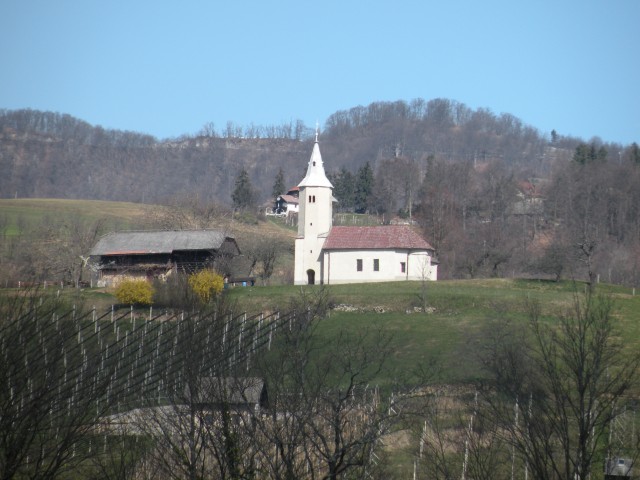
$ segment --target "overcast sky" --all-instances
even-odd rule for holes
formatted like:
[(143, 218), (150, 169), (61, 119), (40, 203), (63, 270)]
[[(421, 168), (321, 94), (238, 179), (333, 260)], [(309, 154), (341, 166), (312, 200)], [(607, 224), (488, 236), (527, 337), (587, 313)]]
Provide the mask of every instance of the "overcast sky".
[(151, 134), (161, 139), (196, 133), (210, 121), (221, 131), (229, 120), (238, 125), (272, 125), (301, 119), (307, 126), (322, 125), (332, 113), (377, 101), (447, 98), (466, 104), (469, 108), (487, 108), (497, 114), (510, 113), (547, 135), (554, 128), (559, 134), (628, 144), (640, 140), (640, 0), (498, 0), (334, 1), (270, 0), (178, 1), (2, 0), (0, 7), (0, 109), (29, 108), (70, 114), (94, 125)]

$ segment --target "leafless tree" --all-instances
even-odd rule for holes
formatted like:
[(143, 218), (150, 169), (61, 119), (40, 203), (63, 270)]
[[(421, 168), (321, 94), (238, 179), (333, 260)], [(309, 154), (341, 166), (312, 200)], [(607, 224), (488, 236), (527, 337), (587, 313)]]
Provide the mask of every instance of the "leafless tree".
[(100, 348), (104, 339), (90, 313), (84, 313), (56, 299), (44, 297), (37, 292), (29, 292), (15, 297), (2, 296), (0, 307), (0, 478), (54, 478), (80, 468), (85, 460), (92, 455), (91, 446), (86, 440), (92, 436), (97, 420), (110, 406), (107, 392), (112, 384), (113, 369), (104, 363), (105, 357)]
[(272, 415), (259, 421), (258, 427), (268, 442), (264, 456), (270, 459), (270, 474), (274, 479), (313, 478), (334, 479), (357, 473), (363, 474), (371, 465), (372, 454), (382, 436), (390, 426), (393, 409), (389, 409), (389, 403), (381, 399), (373, 381), (385, 367), (387, 356), (385, 333), (375, 329), (352, 336), (341, 332), (319, 345), (316, 330), (327, 305), (326, 293), (319, 291), (316, 296), (306, 293), (299, 303), (291, 325), (279, 333), (277, 350), (269, 356), (269, 362), (261, 362), (262, 373), (269, 385), (269, 399)]
[(205, 201), (197, 196), (190, 195), (181, 197), (179, 196), (172, 198), (165, 207), (156, 209), (152, 224), (157, 228), (170, 229), (195, 229), (218, 228), (228, 229), (231, 221), (231, 210), (222, 205)]
[(589, 292), (583, 297), (576, 296), (572, 308), (558, 317), (558, 327), (554, 328), (544, 321), (541, 306), (533, 302), (528, 305), (530, 335), (512, 338), (505, 335), (493, 342), (485, 364), (495, 380), (492, 393), (481, 397), (479, 410), (489, 428), (503, 436), (503, 440), (512, 447), (521, 465), (535, 478), (586, 479), (602, 466), (595, 464), (607, 455), (609, 430), (616, 415), (616, 406), (624, 402), (637, 381), (639, 358), (637, 353), (625, 351), (617, 335), (613, 306), (610, 299)]
[(249, 266), (250, 274), (257, 272), (262, 281), (263, 285), (268, 283), (273, 274), (278, 261), (288, 249), (287, 245), (275, 238), (261, 237), (247, 238), (242, 243), (242, 252), (249, 261)]

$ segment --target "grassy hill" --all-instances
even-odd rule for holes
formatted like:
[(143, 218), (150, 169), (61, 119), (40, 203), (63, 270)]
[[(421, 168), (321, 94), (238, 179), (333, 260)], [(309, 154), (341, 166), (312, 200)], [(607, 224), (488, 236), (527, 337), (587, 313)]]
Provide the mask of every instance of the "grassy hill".
[[(4, 231), (5, 235), (16, 235), (20, 230), (22, 224), (32, 226), (47, 221), (61, 222), (67, 219), (74, 218), (90, 221), (104, 220), (106, 230), (119, 229), (150, 229), (155, 227), (154, 221), (167, 207), (158, 205), (92, 200), (54, 199), (0, 199), (0, 234)], [(233, 234), (241, 236), (267, 235), (293, 239), (296, 231), (282, 222), (274, 221), (268, 221), (252, 223), (246, 223), (224, 219), (219, 222)]]
[[(474, 280), (428, 282), (426, 291), (427, 301), (433, 311), (429, 313), (417, 312), (423, 293), (421, 282), (410, 282), (302, 287), (287, 285), (229, 289), (227, 293), (239, 310), (253, 313), (287, 309), (294, 300), (302, 295), (324, 296), (330, 305), (329, 315), (321, 324), (320, 332), (328, 342), (343, 328), (355, 333), (381, 326), (391, 337), (390, 369), (405, 372), (409, 378), (413, 370), (435, 362), (438, 366), (442, 379), (448, 381), (468, 381), (478, 376), (476, 340), (497, 321), (507, 319), (523, 328), (527, 319), (525, 300), (537, 300), (542, 306), (544, 315), (550, 318), (570, 306), (575, 294), (584, 291), (583, 283), (506, 279), (480, 279)], [(117, 202), (46, 199), (0, 200), (0, 228), (10, 235), (18, 231), (21, 222), (61, 221), (68, 218), (103, 219), (114, 228), (144, 228), (159, 206)], [(599, 285), (597, 290), (614, 298), (621, 334), (631, 349), (640, 347), (640, 295), (635, 295), (632, 289), (609, 285)], [(269, 221), (252, 224), (235, 221), (227, 223), (228, 230), (236, 236), (242, 249), (242, 240), (260, 236), (277, 237), (292, 244), (296, 231), (281, 223)], [(109, 291), (88, 289), (82, 292), (68, 292), (77, 297), (77, 301), (101, 309), (117, 303)], [(280, 269), (289, 269), (293, 257), (287, 251), (280, 261)]]
[(0, 230), (7, 235), (16, 235), (25, 227), (38, 225), (46, 221), (59, 222), (74, 218), (88, 221), (105, 220), (107, 229), (141, 228), (149, 223), (149, 216), (158, 206), (124, 202), (117, 202), (90, 200), (49, 199), (0, 199)]

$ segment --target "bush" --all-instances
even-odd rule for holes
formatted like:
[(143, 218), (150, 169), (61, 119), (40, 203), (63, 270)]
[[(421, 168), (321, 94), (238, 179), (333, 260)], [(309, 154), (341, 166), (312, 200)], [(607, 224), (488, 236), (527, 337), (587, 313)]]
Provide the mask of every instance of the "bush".
[(153, 302), (154, 288), (147, 280), (124, 280), (116, 286), (115, 295), (119, 302), (130, 305), (151, 305)]
[(191, 275), (190, 274), (188, 282), (190, 287), (200, 300), (203, 303), (207, 303), (214, 297), (224, 289), (224, 281), (222, 276), (213, 270), (207, 269)]
[(161, 308), (165, 308), (185, 310), (191, 309), (196, 302), (197, 304), (197, 298), (188, 283), (188, 275), (181, 272), (174, 272), (166, 278), (166, 280), (155, 279), (153, 285), (155, 290), (154, 301), (154, 306)]

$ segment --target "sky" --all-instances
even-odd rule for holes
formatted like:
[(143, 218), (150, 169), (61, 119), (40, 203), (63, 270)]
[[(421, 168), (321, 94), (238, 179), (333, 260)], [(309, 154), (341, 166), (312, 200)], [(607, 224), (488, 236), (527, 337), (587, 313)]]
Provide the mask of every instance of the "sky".
[(340, 0), (316, 1), (296, 0), (154, 1), (138, 0), (1, 0), (0, 5), (0, 109), (30, 109), (65, 113), (101, 127), (149, 134), (162, 139), (195, 134), (210, 122), (221, 132), (230, 121), (239, 126), (275, 125), (302, 120), (308, 127), (322, 126), (332, 113), (376, 102), (441, 98), (455, 100), (473, 109), (486, 108), (496, 114), (509, 113), (546, 135), (555, 129), (558, 134), (627, 144), (640, 141), (640, 0), (389, 0)]

